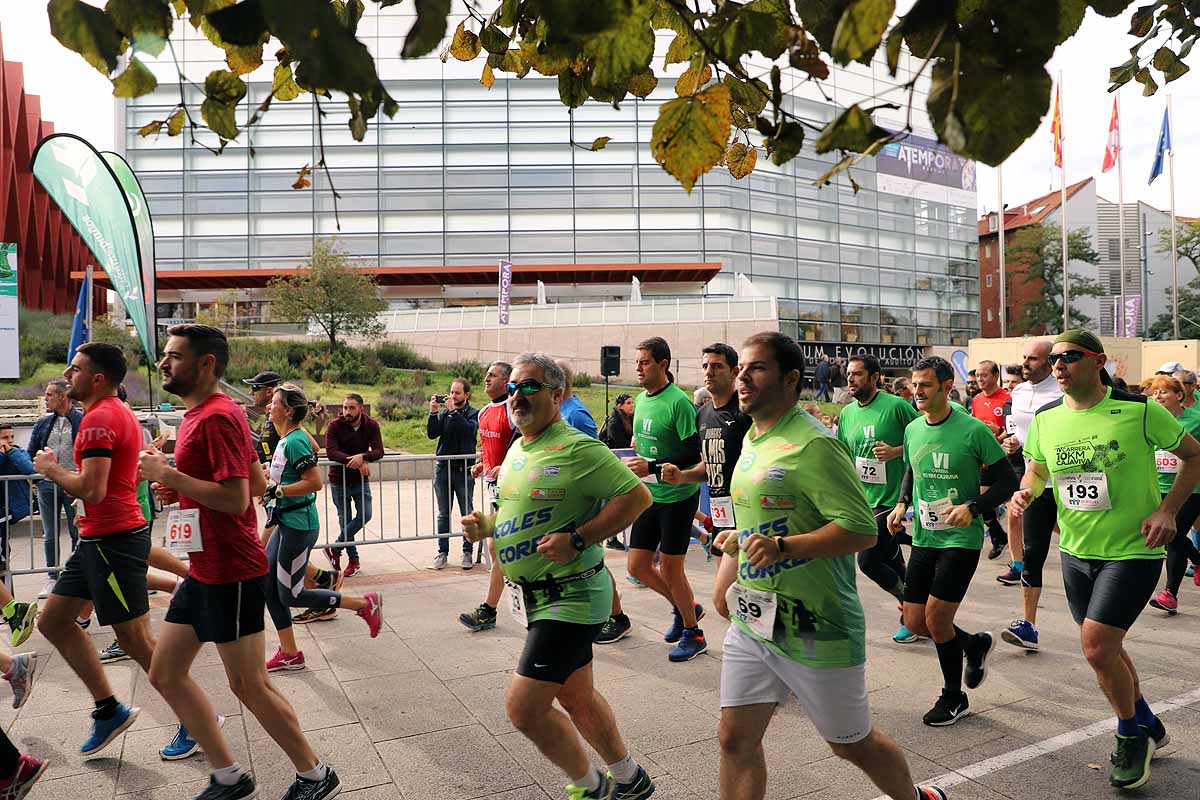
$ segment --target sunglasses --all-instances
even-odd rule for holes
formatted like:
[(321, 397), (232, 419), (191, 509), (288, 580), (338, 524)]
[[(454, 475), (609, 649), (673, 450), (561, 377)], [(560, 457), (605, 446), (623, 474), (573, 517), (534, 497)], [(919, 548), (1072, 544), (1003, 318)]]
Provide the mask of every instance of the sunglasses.
[(1052, 366), (1061, 361), (1066, 364), (1072, 364), (1078, 362), (1087, 356), (1098, 356), (1103, 354), (1085, 350), (1070, 350), (1062, 353), (1052, 353), (1047, 358), (1048, 363)]
[(528, 378), (518, 383), (507, 383), (506, 386), (507, 393), (510, 397), (519, 392), (523, 395), (528, 396), (536, 394), (544, 388), (553, 389), (554, 387), (549, 384), (543, 383), (532, 378)]

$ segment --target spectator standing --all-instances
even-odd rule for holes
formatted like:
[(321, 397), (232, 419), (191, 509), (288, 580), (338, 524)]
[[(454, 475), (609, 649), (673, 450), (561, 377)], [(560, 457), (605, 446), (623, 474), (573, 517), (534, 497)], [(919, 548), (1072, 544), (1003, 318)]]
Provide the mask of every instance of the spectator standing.
[(273, 392), (284, 381), (278, 373), (271, 371), (263, 371), (248, 379), (242, 380), (251, 390), (253, 405), (245, 409), (253, 441), (260, 463), (268, 463), (271, 459), (280, 437), (270, 421), (267, 411)]
[(843, 361), (840, 359), (833, 362), (831, 366), (831, 384), (833, 388), (833, 402), (841, 404), (846, 402), (848, 391), (848, 383), (846, 375), (846, 367)]
[[(444, 396), (434, 395), (430, 397), (430, 409), (427, 421), (427, 435), (429, 439), (437, 439), (436, 456), (475, 455), (478, 427), (478, 410), (469, 405), (471, 385), (465, 377), (452, 380), (449, 394)], [(434, 473), (434, 492), (438, 507), (437, 521), (438, 549), (430, 568), (438, 571), (446, 567), (449, 551), (450, 515), (452, 497), (457, 499), (460, 512), (465, 517), (473, 512), (474, 479), (469, 475), (475, 459), (437, 460)], [(462, 569), (471, 569), (473, 565), (471, 542), (464, 537), (462, 543)]]
[[(349, 393), (342, 404), (342, 413), (328, 424), (325, 431), (325, 448), (327, 458), (334, 462), (327, 471), (331, 495), (337, 510), (340, 530), (337, 542), (353, 542), (357, 533), (363, 529), (373, 516), (370, 476), (370, 463), (382, 459), (384, 452), (379, 423), (365, 413), (362, 395)], [(346, 548), (348, 563), (343, 574), (346, 579), (361, 571), (357, 548), (352, 545)], [(335, 570), (340, 570), (340, 550), (327, 547), (325, 553)]]
[(616, 397), (613, 408), (605, 422), (604, 426), (599, 435), (600, 440), (611, 449), (624, 449), (632, 447), (632, 439), (633, 433), (632, 426), (634, 401), (632, 394), (622, 393)]
[(573, 392), (573, 372), (568, 361), (564, 359), (556, 359), (555, 363), (563, 370), (565, 378), (564, 393), (560, 411), (563, 419), (569, 426), (594, 439), (598, 438), (598, 429), (590, 412), (579, 398)]
[[(6, 486), (0, 487), (0, 545), (0, 573), (7, 571), (9, 559), (9, 533), (13, 525), (28, 516), (30, 512), (29, 485), (27, 481), (5, 481)], [(0, 580), (0, 613), (11, 628), (11, 643), (15, 647), (24, 643), (33, 631), (38, 609), (37, 603), (17, 603), (4, 582)], [(33, 474), (35, 470), (27, 452), (16, 445), (14, 431), (11, 425), (0, 423), (0, 476), (23, 476)]]
[[(73, 454), (74, 440), (84, 413), (73, 407), (67, 393), (68, 385), (67, 380), (57, 379), (47, 383), (44, 398), (48, 413), (35, 423), (27, 450), (30, 459), (43, 448), (52, 450), (58, 458), (58, 463), (68, 470), (76, 469)], [(37, 483), (38, 502), (43, 530), (45, 561), (48, 568), (60, 565), (58, 548), (60, 516), (65, 515), (73, 553), (78, 541), (78, 532), (75, 522), (75, 499), (47, 479)], [(49, 572), (46, 587), (38, 594), (39, 600), (48, 597), (59, 574), (56, 569)]]
[(831, 388), (832, 368), (827, 355), (822, 355), (821, 359), (816, 366), (814, 378), (817, 384), (817, 388), (814, 400), (820, 401), (823, 397), (826, 402), (832, 402)]

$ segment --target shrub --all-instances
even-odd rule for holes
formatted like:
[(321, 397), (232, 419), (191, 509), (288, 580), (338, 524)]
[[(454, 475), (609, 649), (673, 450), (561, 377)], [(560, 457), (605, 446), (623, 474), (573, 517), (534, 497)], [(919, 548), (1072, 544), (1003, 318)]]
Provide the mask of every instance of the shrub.
[(474, 392), (476, 387), (482, 386), (486, 368), (478, 362), (467, 360), (461, 360), (445, 364), (444, 371), (449, 373), (454, 378), (463, 377), (469, 381)]
[(587, 373), (578, 373), (574, 375), (573, 386), (577, 388), (586, 388), (592, 386), (593, 382), (593, 378)]
[(376, 348), (379, 359), (383, 366), (391, 368), (428, 370), (433, 369), (433, 364), (428, 358), (419, 354), (406, 343), (398, 341), (385, 341)]

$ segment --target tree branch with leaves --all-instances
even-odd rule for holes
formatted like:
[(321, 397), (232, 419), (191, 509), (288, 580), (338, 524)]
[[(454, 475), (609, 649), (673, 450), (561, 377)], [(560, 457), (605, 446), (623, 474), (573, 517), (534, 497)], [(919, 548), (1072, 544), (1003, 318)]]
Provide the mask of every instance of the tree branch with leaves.
[(379, 315), (387, 309), (387, 303), (381, 299), (374, 278), (352, 266), (346, 252), (338, 247), (335, 241), (317, 240), (311, 257), (292, 275), (279, 277), (271, 281), (272, 313), (278, 319), (314, 324), (324, 332), (332, 349), (339, 347), (340, 337), (353, 336), (368, 339), (376, 339), (382, 336), (385, 329)]
[[(1063, 321), (1063, 273), (1061, 228), (1057, 225), (1040, 223), (1020, 228), (1006, 244), (1006, 259), (1012, 274), (1019, 276), (1021, 284), (1032, 285), (1038, 291), (1034, 299), (1023, 304), (1016, 328), (1025, 334), (1036, 335), (1062, 332)], [(1082, 229), (1068, 232), (1068, 261), (1077, 261), (1095, 265), (1099, 263), (1101, 257), (1093, 248), (1087, 231)], [(1083, 297), (1099, 297), (1105, 293), (1097, 281), (1077, 275), (1070, 275), (1070, 292), (1073, 301)], [(1073, 302), (1070, 311), (1071, 324), (1077, 327), (1088, 327), (1093, 321), (1080, 311), (1077, 303)]]

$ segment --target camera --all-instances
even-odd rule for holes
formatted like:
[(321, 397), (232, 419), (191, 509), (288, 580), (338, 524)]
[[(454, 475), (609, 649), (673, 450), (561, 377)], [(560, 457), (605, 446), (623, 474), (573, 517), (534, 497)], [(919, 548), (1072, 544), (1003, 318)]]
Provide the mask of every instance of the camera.
[(447, 402), (448, 398), (448, 395), (435, 395), (436, 402), (443, 404)]

